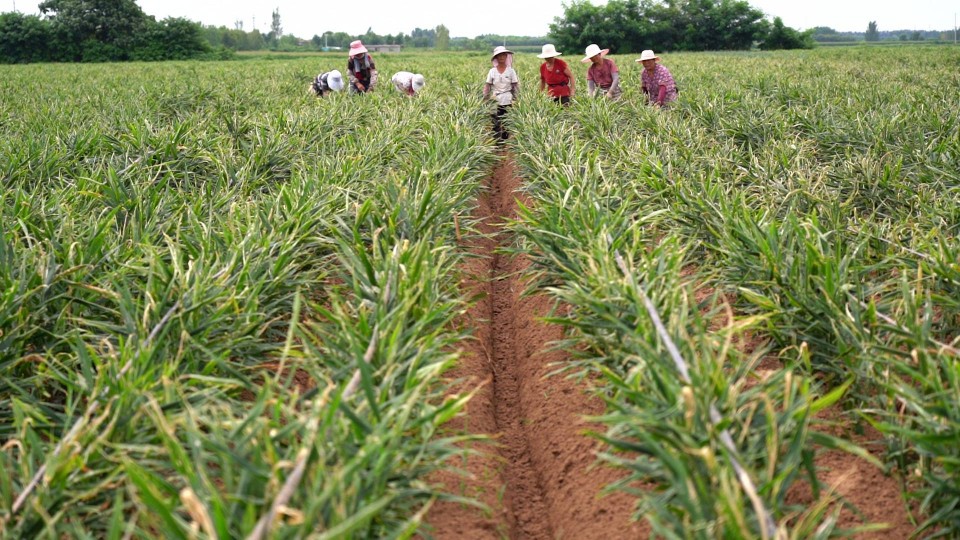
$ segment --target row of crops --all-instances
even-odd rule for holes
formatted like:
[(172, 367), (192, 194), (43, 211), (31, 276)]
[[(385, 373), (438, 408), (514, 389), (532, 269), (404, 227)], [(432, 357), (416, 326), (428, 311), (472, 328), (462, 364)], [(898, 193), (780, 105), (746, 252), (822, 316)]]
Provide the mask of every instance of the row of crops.
[[(401, 538), (428, 532), (422, 520), (437, 491), (428, 481), (464, 436), (441, 429), (468, 397), (449, 397), (443, 372), (457, 361), (457, 343), (468, 335), (456, 270), (479, 185), (497, 158), (479, 92), (489, 61), (485, 55), (380, 55), (381, 72), (406, 69), (427, 74), (427, 89), (415, 100), (389, 92), (316, 100), (305, 95), (311, 76), (341, 63), (341, 56), (209, 64), (4, 67), (0, 73), (0, 182), (0, 535), (10, 538), (237, 537)], [(767, 54), (692, 54), (667, 57), (683, 93), (674, 111), (639, 106), (639, 70), (623, 64), (623, 102), (581, 101), (564, 110), (534, 92), (538, 62), (531, 54), (516, 58), (524, 93), (512, 112), (510, 143), (534, 203), (512, 228), (538, 269), (538, 286), (571, 308), (564, 317), (573, 369), (590, 371), (608, 404), (607, 459), (630, 472), (622, 487), (655, 486), (638, 491), (638, 516), (668, 538), (830, 537), (840, 534), (834, 497), (816, 475), (816, 452), (834, 447), (858, 454), (900, 476), (922, 534), (960, 535), (960, 362), (958, 358), (960, 123), (956, 115), (960, 51), (911, 47), (892, 65), (889, 51), (852, 50)], [(871, 424), (884, 437), (886, 452), (871, 455), (819, 425), (828, 409), (852, 426)], [(821, 502), (799, 508), (789, 493), (804, 482)], [(773, 358), (785, 367), (759, 378), (755, 368)], [(744, 348), (748, 333), (762, 344)]]
[(456, 288), (455, 214), (468, 214), (492, 157), (478, 100), (454, 93), (437, 102), (374, 94), (362, 100), (318, 101), (304, 96), (312, 64), (250, 63), (240, 64), (178, 64), (143, 66), (41, 66), (6, 70), (0, 143), (3, 190), (0, 249), (0, 534), (5, 538), (252, 537), (384, 538), (409, 535), (417, 529), (434, 490), (424, 480), (455, 449), (453, 435), (438, 435), (438, 428), (463, 407), (464, 399), (446, 399), (442, 374), (455, 360), (455, 345), (466, 331), (451, 323), (466, 305)]
[[(960, 535), (960, 355), (955, 343), (960, 335), (960, 120), (957, 116), (960, 50), (905, 52), (893, 65), (885, 54), (866, 51), (767, 56), (719, 55), (675, 57), (671, 69), (683, 79), (681, 103), (666, 115), (628, 100), (616, 107), (587, 102), (568, 112), (526, 101), (517, 115), (515, 148), (534, 203), (517, 230), (543, 272), (539, 284), (573, 309), (555, 322), (569, 327), (569, 345), (579, 366), (600, 375), (610, 411), (602, 418), (612, 450), (606, 458), (630, 471), (630, 482), (658, 486), (639, 493), (642, 514), (665, 538), (822, 538), (841, 532), (831, 495), (815, 474), (816, 453), (833, 447), (855, 453), (900, 476), (920, 535)], [(851, 432), (870, 424), (882, 434), (886, 450), (874, 457), (833, 432), (819, 419), (838, 415)], [(799, 482), (822, 494), (819, 504), (797, 509), (788, 493)], [(774, 359), (785, 368), (765, 377), (750, 377), (758, 364)], [(737, 346), (764, 337), (763, 345)], [(743, 483), (741, 465), (754, 485)]]

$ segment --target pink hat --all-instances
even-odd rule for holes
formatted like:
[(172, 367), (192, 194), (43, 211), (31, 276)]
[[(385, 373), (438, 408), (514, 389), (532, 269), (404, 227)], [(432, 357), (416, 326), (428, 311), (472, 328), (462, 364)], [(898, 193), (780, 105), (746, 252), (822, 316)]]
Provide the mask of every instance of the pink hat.
[(364, 45), (362, 44), (361, 40), (357, 40), (350, 42), (349, 57), (352, 57), (358, 54), (367, 53), (368, 51)]

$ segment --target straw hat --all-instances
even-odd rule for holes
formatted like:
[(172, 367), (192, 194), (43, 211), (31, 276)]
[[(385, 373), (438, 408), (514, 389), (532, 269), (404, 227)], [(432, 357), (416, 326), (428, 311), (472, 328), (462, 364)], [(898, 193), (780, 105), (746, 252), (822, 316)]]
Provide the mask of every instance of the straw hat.
[(342, 74), (338, 70), (334, 70), (329, 73), (327, 79), (327, 83), (331, 90), (338, 91), (343, 91), (344, 85)]
[(425, 85), (425, 80), (423, 74), (414, 74), (412, 80), (412, 88), (414, 92), (419, 92)]
[(641, 54), (640, 58), (635, 61), (638, 62), (642, 62), (648, 60), (658, 60), (659, 56), (655, 55), (652, 50), (644, 50)]
[(504, 53), (513, 54), (513, 51), (508, 50), (506, 47), (502, 46), (497, 46), (493, 51), (491, 58), (492, 59), (499, 55), (500, 54)]
[(553, 44), (546, 44), (542, 46), (542, 53), (537, 58), (546, 59), (556, 57), (562, 55), (562, 53), (558, 52)]
[(582, 60), (583, 63), (590, 62), (590, 59), (599, 54), (600, 55), (604, 56), (609, 53), (609, 49), (600, 49), (598, 45), (594, 44), (590, 44), (585, 51), (586, 56)]
[(350, 43), (349, 53), (348, 54), (350, 58), (358, 54), (367, 53), (368, 51), (364, 45), (362, 44), (361, 40), (356, 40)]

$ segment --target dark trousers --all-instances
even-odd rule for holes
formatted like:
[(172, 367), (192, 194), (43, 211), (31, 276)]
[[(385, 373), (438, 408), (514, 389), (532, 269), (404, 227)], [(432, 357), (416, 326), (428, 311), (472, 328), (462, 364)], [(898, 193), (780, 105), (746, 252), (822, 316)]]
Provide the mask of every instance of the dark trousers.
[(570, 96), (559, 96), (553, 98), (554, 102), (566, 106), (570, 104), (571, 100)]
[(509, 108), (509, 106), (498, 105), (496, 112), (492, 115), (493, 125), (494, 137), (502, 141), (510, 137), (505, 125), (505, 117)]

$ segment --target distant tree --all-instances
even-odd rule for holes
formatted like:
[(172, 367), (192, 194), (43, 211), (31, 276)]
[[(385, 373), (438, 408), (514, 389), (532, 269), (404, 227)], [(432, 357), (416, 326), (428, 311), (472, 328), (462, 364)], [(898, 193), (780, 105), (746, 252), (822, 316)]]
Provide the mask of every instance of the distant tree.
[(899, 41), (903, 41), (905, 42), (909, 40), (909, 36), (907, 34), (903, 33), (898, 36)]
[(873, 42), (874, 41), (879, 41), (879, 33), (876, 21), (871, 21), (868, 23), (868, 27), (864, 37), (865, 41)]
[(211, 52), (211, 48), (205, 39), (203, 31), (199, 24), (183, 18), (168, 18), (158, 23), (151, 20), (147, 25), (136, 48), (130, 53), (131, 59), (144, 61), (179, 60), (194, 58)]
[(244, 24), (242, 20), (239, 19), (234, 22), (234, 29), (237, 30), (243, 30), (243, 26)]
[(765, 50), (784, 49), (808, 49), (814, 47), (813, 35), (813, 29), (801, 32), (789, 27), (786, 27), (780, 17), (775, 17), (771, 28), (764, 39), (761, 43), (760, 48)]
[(926, 38), (925, 37), (920, 31), (914, 31), (911, 35), (910, 39), (913, 41), (922, 41)]
[[(550, 26), (549, 36), (558, 50), (579, 50), (585, 47), (582, 43), (604, 43), (603, 47), (608, 47), (609, 30), (603, 7), (595, 6), (587, 0), (573, 0), (570, 4), (565, 6), (563, 17), (556, 17)], [(607, 5), (615, 4), (619, 0), (612, 0)]]
[(121, 60), (127, 59), (148, 22), (152, 21), (133, 0), (45, 0), (39, 4), (38, 9), (51, 21), (54, 38), (54, 48), (62, 60), (75, 61), (83, 60), (90, 61)]
[(668, 0), (661, 2), (650, 0), (610, 0), (603, 6), (595, 6), (588, 0), (575, 0), (565, 7), (564, 17), (556, 17), (550, 27), (549, 38), (559, 47), (580, 51), (586, 43), (596, 43), (615, 52), (636, 52), (654, 46), (659, 50), (725, 50), (748, 49), (766, 36), (769, 26), (762, 13), (743, 0)]
[(26, 15), (16, 12), (0, 13), (0, 63), (22, 63), (50, 61), (50, 41), (51, 35), (49, 23), (34, 15)]
[(449, 48), (450, 40), (449, 30), (445, 26), (441, 24), (436, 27), (435, 32), (436, 30), (435, 48), (439, 50), (446, 50)]
[(323, 38), (320, 36), (315, 34), (311, 39), (312, 44), (315, 49), (320, 50), (323, 48)]
[(279, 44), (279, 41), (283, 35), (282, 33), (282, 29), (280, 13), (278, 8), (274, 8), (276, 9), (272, 13), (272, 17), (270, 37), (271, 42), (276, 46)]

